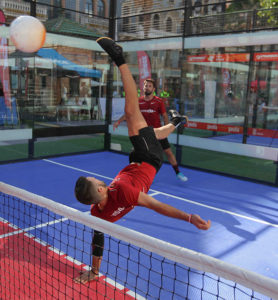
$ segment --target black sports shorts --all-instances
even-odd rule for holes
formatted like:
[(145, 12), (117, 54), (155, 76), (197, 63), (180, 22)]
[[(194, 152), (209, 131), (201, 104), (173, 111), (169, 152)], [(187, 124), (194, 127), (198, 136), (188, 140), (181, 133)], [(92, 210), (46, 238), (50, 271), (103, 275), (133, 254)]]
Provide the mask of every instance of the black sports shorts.
[(171, 148), (170, 147), (170, 146), (169, 142), (167, 138), (160, 140), (159, 141), (161, 145), (163, 150)]
[(134, 149), (129, 155), (129, 159), (130, 163), (133, 162), (146, 162), (155, 167), (157, 172), (158, 172), (162, 164), (163, 160), (163, 150), (160, 144), (155, 135), (154, 131), (152, 127), (145, 127), (139, 130), (139, 135), (133, 136), (130, 137), (130, 140), (133, 145)]

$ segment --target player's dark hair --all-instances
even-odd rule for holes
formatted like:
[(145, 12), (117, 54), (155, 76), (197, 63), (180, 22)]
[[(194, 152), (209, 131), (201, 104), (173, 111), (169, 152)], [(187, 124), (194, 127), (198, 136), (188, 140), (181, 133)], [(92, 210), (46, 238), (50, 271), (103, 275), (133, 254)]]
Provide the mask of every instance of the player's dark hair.
[(151, 78), (148, 78), (144, 80), (144, 84), (147, 82), (151, 82), (152, 83), (154, 88), (156, 88), (156, 84), (155, 80)]
[(82, 176), (77, 179), (75, 187), (75, 196), (79, 202), (80, 202), (87, 205), (99, 203), (101, 199), (99, 194), (97, 190), (97, 185), (90, 181), (86, 178), (86, 177)]

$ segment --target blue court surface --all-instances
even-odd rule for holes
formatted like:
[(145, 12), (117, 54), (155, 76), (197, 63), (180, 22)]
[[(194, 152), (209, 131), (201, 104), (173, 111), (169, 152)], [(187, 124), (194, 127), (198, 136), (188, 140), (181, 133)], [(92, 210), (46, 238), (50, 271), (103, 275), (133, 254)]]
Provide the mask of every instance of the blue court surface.
[[(191, 213), (196, 213), (212, 221), (211, 229), (207, 231), (200, 231), (192, 225), (182, 221), (165, 217), (145, 208), (137, 207), (116, 223), (177, 245), (203, 253), (247, 269), (278, 280), (278, 245), (277, 241), (278, 231), (278, 189), (274, 187), (204, 172), (182, 168), (183, 173), (190, 179), (185, 183), (178, 181), (171, 166), (165, 163), (156, 177), (149, 193), (159, 200)], [(110, 152), (99, 152), (90, 154), (77, 155), (0, 165), (0, 181), (13, 185), (83, 211), (88, 211), (89, 207), (78, 202), (74, 196), (74, 187), (76, 179), (80, 176), (93, 176), (104, 181), (109, 184), (119, 171), (128, 164), (128, 156)]]

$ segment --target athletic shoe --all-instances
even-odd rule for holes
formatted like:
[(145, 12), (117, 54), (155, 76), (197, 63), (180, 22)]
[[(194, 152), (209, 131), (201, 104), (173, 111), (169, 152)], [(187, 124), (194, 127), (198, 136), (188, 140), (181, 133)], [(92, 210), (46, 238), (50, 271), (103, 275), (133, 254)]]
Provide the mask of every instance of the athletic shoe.
[(189, 179), (182, 173), (180, 172), (177, 174), (177, 178), (182, 181), (185, 182)]
[(180, 126), (181, 125), (185, 125), (188, 121), (188, 120), (187, 116), (183, 116), (179, 114), (176, 110), (169, 110), (170, 118), (170, 123), (172, 123), (176, 128)]
[(111, 38), (107, 37), (101, 37), (96, 40), (99, 45), (108, 53), (111, 58), (115, 63), (118, 67), (123, 64), (125, 64), (125, 60), (123, 56), (123, 51), (121, 46), (116, 43)]

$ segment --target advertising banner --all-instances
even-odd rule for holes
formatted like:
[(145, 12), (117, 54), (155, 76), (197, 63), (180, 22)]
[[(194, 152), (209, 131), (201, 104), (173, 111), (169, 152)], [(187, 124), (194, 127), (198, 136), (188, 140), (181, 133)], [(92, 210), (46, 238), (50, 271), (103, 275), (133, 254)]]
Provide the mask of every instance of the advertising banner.
[(143, 91), (144, 82), (147, 78), (151, 78), (151, 66), (149, 58), (146, 52), (144, 51), (137, 51), (138, 67), (139, 71), (140, 85), (140, 90)]

